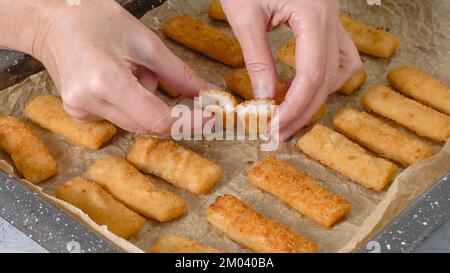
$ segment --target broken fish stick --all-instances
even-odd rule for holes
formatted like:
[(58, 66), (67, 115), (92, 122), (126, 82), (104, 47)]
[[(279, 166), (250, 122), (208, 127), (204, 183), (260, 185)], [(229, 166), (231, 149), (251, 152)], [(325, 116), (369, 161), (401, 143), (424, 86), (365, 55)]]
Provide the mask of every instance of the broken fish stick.
[(222, 175), (222, 169), (217, 165), (202, 157), (191, 150), (184, 147), (174, 142), (153, 138), (137, 137), (126, 159), (137, 168), (142, 171), (159, 177), (174, 185), (196, 194), (203, 194), (209, 191), (220, 179)]
[(274, 110), (275, 102), (274, 100), (266, 99), (252, 99), (254, 100), (245, 101), (242, 103), (237, 105), (235, 109), (237, 119), (245, 130), (250, 134), (264, 133), (268, 132), (268, 126), (272, 117), (272, 114)]
[(195, 19), (186, 15), (178, 15), (170, 19), (164, 24), (162, 29), (165, 34), (172, 39), (180, 43), (213, 59), (234, 67), (240, 67), (244, 65), (244, 59), (242, 50), (236, 38), (232, 37), (225, 33), (218, 30), (214, 27), (210, 26), (198, 19)]
[[(251, 81), (247, 69), (243, 68), (241, 69), (237, 69), (226, 81), (227, 89), (246, 100), (250, 100), (254, 99), (253, 91)], [(287, 93), (288, 89), (286, 84), (280, 81), (278, 81), (276, 89), (276, 94), (274, 99), (276, 104), (280, 104), (284, 101), (286, 93)]]
[(201, 109), (209, 111), (215, 113), (215, 118), (221, 120), (222, 124), (217, 124), (216, 126), (224, 128), (234, 128), (236, 123), (235, 120), (235, 106), (237, 105), (237, 101), (235, 97), (229, 93), (221, 90), (200, 90), (199, 95), (199, 102)]
[(170, 233), (168, 233), (161, 236), (152, 247), (149, 248), (148, 252), (153, 253), (218, 253), (221, 252), (212, 247), (200, 244), (194, 241), (182, 236)]
[(162, 222), (166, 222), (176, 218), (185, 213), (187, 207), (186, 203), (182, 198), (175, 194), (159, 188), (152, 184), (149, 178), (142, 174), (123, 158), (112, 156), (107, 156), (97, 161), (87, 170), (86, 174), (89, 179), (95, 182), (110, 193), (114, 198), (123, 203), (128, 207), (146, 217)]
[[(364, 68), (363, 68), (349, 79), (338, 91), (339, 92), (344, 94), (349, 95), (360, 88), (365, 82), (367, 78), (367, 74)], [(286, 45), (278, 51), (277, 55), (280, 60), (287, 65), (294, 69), (296, 65), (295, 62), (295, 52), (296, 42), (293, 40)]]
[(10, 155), (17, 169), (23, 176), (26, 180), (34, 184), (40, 183), (56, 174), (57, 170), (57, 164), (42, 141), (35, 135), (30, 127), (18, 119), (8, 116), (0, 115), (0, 149), (4, 151)]
[(305, 253), (316, 252), (316, 245), (309, 241), (290, 229), (273, 220), (267, 218), (250, 207), (242, 201), (231, 195), (224, 195), (216, 198), (215, 202), (206, 209), (206, 217), (209, 223), (237, 243), (257, 252), (270, 253)]
[(362, 100), (363, 105), (368, 109), (380, 115), (395, 121), (421, 136), (429, 138), (439, 142), (445, 142), (450, 136), (450, 116), (444, 114), (437, 111), (418, 102), (408, 98), (396, 92), (383, 84), (378, 84), (369, 90), (363, 95)]
[(116, 200), (96, 183), (77, 177), (66, 183), (57, 189), (56, 194), (58, 198), (67, 202), (78, 208), (88, 215), (94, 222), (101, 226), (105, 225), (109, 231), (125, 239), (127, 239), (136, 233), (140, 227), (147, 221), (141, 216), (131, 210), (121, 203)]
[(415, 68), (404, 66), (395, 69), (388, 74), (388, 80), (391, 86), (407, 96), (415, 99), (426, 105), (444, 113), (450, 116), (450, 88), (440, 81)]
[(275, 156), (269, 156), (252, 168), (248, 174), (250, 180), (255, 186), (276, 196), (291, 206), (304, 215), (316, 222), (326, 227), (331, 227), (350, 212), (351, 206), (347, 200), (322, 187), (319, 183), (293, 166), (279, 159)]
[(432, 147), (425, 142), (412, 138), (403, 132), (376, 118), (366, 113), (350, 108), (344, 108), (337, 113), (333, 120), (333, 123), (338, 131), (380, 155), (382, 157), (394, 160), (405, 166), (411, 165), (418, 161), (426, 159), (434, 154)]
[(209, 9), (208, 13), (209, 17), (218, 20), (227, 21), (227, 19), (220, 2), (218, 1), (220, 0), (213, 0), (209, 7)]
[(116, 133), (116, 128), (112, 123), (105, 121), (82, 123), (77, 121), (64, 111), (62, 100), (56, 97), (47, 94), (45, 95), (41, 95), (32, 100), (24, 109), (24, 113), (28, 118), (44, 128), (63, 137), (72, 144), (79, 145), (91, 149), (98, 149)]
[(383, 190), (395, 176), (397, 169), (396, 165), (384, 159), (369, 155), (364, 149), (341, 134), (322, 125), (319, 124), (314, 126), (312, 130), (299, 139), (298, 146), (303, 152), (324, 165), (340, 173), (351, 180), (369, 189), (373, 189), (377, 191)]
[(398, 37), (391, 33), (374, 27), (369, 26), (359, 21), (344, 15), (340, 15), (340, 21), (345, 29), (349, 34), (356, 46), (359, 51), (376, 57), (388, 59), (394, 54), (396, 50), (400, 45), (400, 41)]

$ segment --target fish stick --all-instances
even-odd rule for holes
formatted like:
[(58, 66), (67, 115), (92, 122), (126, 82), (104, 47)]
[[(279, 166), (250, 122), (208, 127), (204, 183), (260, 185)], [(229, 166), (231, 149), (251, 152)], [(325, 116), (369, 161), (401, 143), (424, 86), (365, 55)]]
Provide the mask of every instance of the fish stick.
[(275, 101), (270, 99), (252, 99), (254, 100), (245, 101), (242, 103), (237, 105), (235, 109), (237, 119), (245, 130), (250, 134), (264, 133), (268, 132), (268, 126), (272, 117), (273, 112), (275, 104)]
[(116, 128), (112, 123), (105, 121), (82, 123), (78, 122), (65, 112), (63, 106), (63, 102), (58, 98), (47, 94), (45, 95), (41, 95), (32, 100), (24, 109), (24, 113), (28, 118), (44, 128), (63, 137), (72, 144), (79, 145), (91, 149), (98, 149), (106, 142), (114, 136), (116, 132)]
[(57, 171), (57, 164), (42, 141), (35, 135), (30, 127), (18, 119), (8, 116), (0, 115), (0, 149), (8, 153), (11, 157), (18, 171), (22, 174), (25, 179), (34, 184), (37, 184), (55, 175)]
[(59, 187), (56, 192), (56, 196), (78, 208), (88, 215), (94, 222), (101, 226), (106, 225), (109, 231), (125, 239), (127, 239), (136, 233), (140, 227), (147, 221), (141, 216), (129, 209), (121, 203), (116, 200), (96, 183), (77, 177), (72, 180)]
[(425, 142), (412, 138), (401, 131), (374, 117), (364, 112), (359, 112), (358, 110), (350, 108), (344, 108), (337, 113), (333, 120), (335, 127), (343, 134), (370, 149), (383, 157), (394, 160), (405, 166), (411, 165), (418, 161), (426, 159), (434, 154), (432, 147)]
[(221, 252), (212, 247), (200, 244), (196, 242), (185, 237), (170, 233), (168, 233), (161, 236), (153, 246), (149, 248), (148, 252), (153, 253), (218, 253)]
[(199, 97), (200, 107), (204, 110), (213, 111), (216, 119), (221, 119), (221, 127), (218, 123), (218, 127), (227, 128), (234, 128), (236, 124), (235, 107), (237, 105), (237, 101), (235, 97), (231, 94), (227, 92), (220, 90), (199, 90)]
[(215, 202), (206, 209), (206, 217), (209, 223), (220, 231), (224, 233), (234, 241), (256, 252), (271, 253), (303, 253), (316, 252), (316, 245), (309, 241), (290, 229), (273, 220), (267, 218), (250, 207), (242, 201), (231, 195), (224, 195), (216, 198)]
[[(360, 88), (364, 84), (367, 79), (367, 74), (364, 68), (363, 68), (349, 79), (338, 91), (343, 94), (349, 95)], [(295, 55), (296, 41), (291, 41), (278, 51), (277, 55), (280, 60), (287, 65), (294, 69), (296, 66)]]
[(213, 27), (208, 25), (200, 20), (192, 18), (186, 15), (178, 15), (170, 19), (164, 24), (162, 29), (165, 34), (172, 39), (180, 43), (213, 59), (234, 67), (240, 67), (244, 65), (244, 59), (242, 50), (236, 38), (232, 37), (225, 33), (220, 31)]
[(312, 178), (307, 176), (302, 172), (293, 166), (279, 159), (275, 156), (269, 156), (251, 169), (248, 176), (252, 184), (263, 190), (268, 192), (276, 196), (312, 220), (327, 227), (331, 227), (350, 212), (351, 206), (347, 200), (322, 187), (319, 183)]
[(388, 80), (391, 86), (398, 90), (405, 95), (413, 98), (428, 106), (440, 111), (450, 116), (450, 88), (440, 81), (415, 68), (404, 66), (395, 69), (388, 74)]
[(182, 198), (175, 194), (155, 186), (147, 177), (142, 174), (129, 163), (125, 159), (113, 156), (107, 156), (102, 159), (97, 161), (90, 167), (86, 173), (87, 177), (98, 184), (107, 191), (115, 198), (133, 210), (149, 218), (162, 222), (166, 222), (176, 218), (185, 213), (187, 207), (186, 203)]
[(341, 23), (345, 29), (349, 34), (356, 46), (359, 51), (376, 57), (388, 59), (394, 54), (396, 50), (400, 45), (400, 41), (398, 37), (391, 33), (374, 27), (369, 26), (359, 21), (344, 15), (339, 16)]
[(128, 161), (141, 171), (158, 176), (166, 181), (195, 194), (203, 194), (209, 191), (220, 179), (222, 175), (222, 169), (217, 165), (204, 158), (192, 151), (174, 142), (153, 138), (137, 137), (127, 157)]
[(363, 95), (362, 100), (363, 105), (368, 109), (380, 115), (395, 121), (421, 136), (432, 139), (438, 142), (445, 142), (450, 136), (450, 116), (444, 114), (437, 111), (418, 102), (408, 98), (398, 93), (386, 86), (381, 84), (378, 84), (369, 90)]
[(210, 18), (218, 20), (227, 21), (227, 19), (220, 2), (218, 1), (220, 0), (213, 0), (209, 7), (209, 9), (208, 14)]
[(349, 140), (338, 132), (319, 124), (314, 126), (312, 130), (299, 139), (298, 144), (299, 148), (306, 154), (328, 167), (337, 171), (354, 182), (358, 183), (366, 188), (381, 191), (386, 187), (396, 174), (397, 169), (396, 165), (384, 159), (375, 157), (367, 153), (363, 148)]
[[(236, 69), (234, 73), (226, 80), (227, 89), (246, 100), (250, 100), (254, 99), (253, 91), (251, 81), (247, 69), (242, 68), (240, 69)], [(274, 99), (276, 104), (280, 104), (284, 101), (286, 94), (288, 90), (287, 86), (284, 82), (278, 81), (276, 88), (276, 94)]]

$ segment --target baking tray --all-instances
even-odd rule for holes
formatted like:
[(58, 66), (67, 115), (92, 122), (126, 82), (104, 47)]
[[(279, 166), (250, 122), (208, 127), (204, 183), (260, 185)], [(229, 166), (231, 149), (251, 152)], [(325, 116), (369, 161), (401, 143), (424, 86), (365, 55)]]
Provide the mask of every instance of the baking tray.
[[(65, 212), (33, 192), (33, 190), (25, 184), (0, 172), (0, 215), (32, 239), (51, 252), (117, 252), (121, 250), (108, 241), (92, 231), (81, 223), (75, 220)], [(413, 204), (388, 225), (376, 236), (365, 245), (359, 252), (412, 252), (419, 246), (420, 242), (447, 219), (450, 213), (448, 203), (450, 199), (449, 182), (449, 174), (447, 174)], [(141, 0), (135, 1), (129, 0), (120, 1), (124, 5), (138, 17), (142, 16), (148, 10), (164, 2), (163, 0), (149, 1)], [(10, 85), (20, 80), (22, 76), (12, 76)], [(29, 69), (22, 77), (26, 77), (35, 70)], [(432, 202), (439, 202), (442, 206), (433, 206)], [(36, 72), (41, 69), (37, 64), (36, 67)], [(31, 62), (29, 57), (25, 58)]]

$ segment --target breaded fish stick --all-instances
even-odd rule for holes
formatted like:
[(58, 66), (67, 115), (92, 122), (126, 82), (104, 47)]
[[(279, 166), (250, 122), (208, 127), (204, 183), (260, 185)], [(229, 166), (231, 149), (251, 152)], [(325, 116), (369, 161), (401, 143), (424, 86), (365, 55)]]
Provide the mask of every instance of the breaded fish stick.
[(277, 253), (293, 253), (316, 252), (316, 245), (288, 228), (272, 220), (265, 217), (232, 195), (224, 195), (216, 198), (215, 202), (206, 209), (206, 217), (210, 224), (219, 230), (224, 233), (234, 241), (256, 252)]
[[(363, 85), (367, 78), (366, 70), (363, 68), (359, 71), (349, 79), (341, 88), (338, 92), (349, 95), (360, 88)], [(294, 69), (295, 69), (295, 49), (296, 45), (295, 40), (291, 41), (278, 51), (277, 55), (280, 60), (287, 65)]]
[(364, 112), (359, 112), (358, 110), (350, 108), (344, 108), (337, 113), (333, 120), (334, 124), (338, 130), (348, 137), (386, 158), (394, 160), (406, 166), (413, 164), (418, 161), (428, 158), (434, 154), (432, 147), (424, 142), (410, 137), (401, 131), (374, 117)]
[(116, 133), (116, 128), (112, 123), (105, 121), (82, 123), (78, 122), (65, 112), (63, 106), (63, 102), (58, 98), (47, 94), (38, 96), (29, 103), (24, 110), (24, 115), (42, 127), (64, 137), (65, 139), (74, 144), (79, 145), (91, 149), (98, 149)]
[(8, 116), (0, 115), (0, 148), (10, 155), (18, 171), (23, 175), (25, 179), (34, 184), (40, 183), (56, 174), (57, 170), (57, 164), (50, 154), (48, 150), (43, 143), (32, 131), (30, 127), (18, 119)]
[(342, 135), (320, 124), (315, 126), (312, 130), (299, 139), (298, 144), (299, 148), (306, 154), (328, 167), (337, 171), (351, 180), (362, 185), (366, 188), (380, 191), (384, 189), (396, 174), (397, 169), (396, 165), (384, 159), (375, 157), (368, 154), (365, 150)]
[(275, 100), (265, 99), (252, 99), (254, 100), (245, 101), (237, 105), (235, 109), (236, 114), (238, 122), (240, 122), (243, 128), (250, 134), (264, 133), (268, 132), (268, 126), (272, 117), (273, 108), (275, 104)]
[(213, 0), (209, 7), (209, 9), (208, 13), (209, 17), (214, 19), (219, 20), (227, 21), (226, 15), (225, 14), (219, 1), (220, 0)]
[(446, 114), (450, 115), (450, 88), (440, 81), (415, 68), (404, 66), (393, 70), (388, 75), (388, 80), (391, 86), (398, 90), (402, 93), (419, 101), (426, 105), (434, 108)]
[(199, 90), (199, 98), (200, 106), (203, 110), (214, 111), (216, 119), (221, 119), (222, 123), (222, 128), (234, 128), (236, 124), (235, 120), (236, 120), (234, 109), (237, 104), (236, 98), (231, 94), (227, 92), (220, 90)]
[(175, 194), (155, 186), (147, 177), (142, 174), (129, 163), (125, 159), (113, 156), (107, 156), (102, 159), (97, 161), (90, 167), (86, 173), (87, 177), (98, 184), (107, 191), (115, 198), (133, 210), (149, 218), (162, 222), (169, 221), (185, 213), (187, 207), (186, 203), (182, 198)]
[(106, 225), (109, 231), (123, 238), (127, 239), (137, 232), (140, 227), (145, 223), (145, 219), (116, 200), (107, 192), (98, 185), (96, 183), (77, 177), (58, 188), (56, 192), (57, 197), (71, 204), (86, 213), (93, 221), (99, 225)]
[(153, 138), (137, 137), (127, 157), (128, 161), (141, 171), (155, 175), (179, 187), (196, 194), (203, 194), (207, 192), (220, 180), (222, 173), (222, 169), (217, 165), (204, 158), (192, 151), (174, 142)]
[(322, 187), (319, 183), (312, 178), (307, 176), (302, 172), (293, 166), (279, 159), (275, 156), (269, 156), (252, 168), (248, 174), (251, 183), (259, 188), (276, 196), (312, 220), (329, 228), (349, 213), (351, 206), (347, 200)]
[(391, 33), (374, 27), (369, 26), (361, 22), (347, 16), (341, 14), (340, 21), (343, 26), (351, 37), (356, 46), (359, 51), (373, 56), (387, 59), (391, 57), (400, 45), (400, 41), (398, 37)]
[(200, 244), (196, 242), (185, 237), (170, 233), (168, 233), (161, 236), (153, 246), (149, 248), (148, 252), (153, 253), (218, 253), (221, 252), (212, 247)]
[(395, 121), (400, 124), (415, 132), (420, 136), (427, 137), (439, 142), (445, 142), (450, 136), (450, 116), (441, 113), (418, 102), (408, 98), (398, 93), (386, 86), (381, 84), (378, 84), (364, 94), (362, 98), (363, 105), (368, 109), (380, 115)]
[(242, 50), (237, 39), (208, 25), (200, 20), (192, 18), (186, 15), (178, 15), (166, 21), (162, 29), (165, 34), (172, 39), (192, 49), (197, 51), (225, 64), (235, 67), (240, 67), (244, 65), (244, 60)]

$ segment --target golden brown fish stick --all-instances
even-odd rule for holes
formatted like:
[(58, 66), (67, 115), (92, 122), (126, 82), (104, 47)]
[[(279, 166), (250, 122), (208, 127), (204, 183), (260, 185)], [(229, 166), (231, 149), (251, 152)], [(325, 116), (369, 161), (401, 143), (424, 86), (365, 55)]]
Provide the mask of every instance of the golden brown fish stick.
[(87, 214), (93, 221), (99, 225), (106, 225), (109, 231), (123, 238), (127, 239), (137, 232), (140, 227), (145, 223), (145, 219), (116, 200), (107, 192), (98, 185), (96, 183), (77, 177), (58, 188), (56, 192), (56, 196), (78, 208)]
[(273, 220), (267, 218), (250, 207), (240, 200), (231, 195), (224, 195), (216, 198), (215, 202), (206, 209), (206, 217), (210, 224), (211, 224), (220, 231), (224, 233), (234, 241), (256, 252), (277, 253), (293, 253), (316, 252), (316, 245), (309, 241), (290, 229)]
[(179, 187), (196, 194), (203, 194), (207, 192), (220, 180), (222, 173), (222, 169), (217, 165), (204, 158), (192, 151), (174, 142), (153, 138), (137, 137), (127, 157), (128, 161), (141, 171), (155, 175)]
[[(359, 71), (349, 79), (338, 92), (349, 95), (358, 89), (363, 85), (367, 78), (366, 70), (363, 68)], [(280, 60), (287, 65), (295, 69), (296, 64), (295, 63), (295, 49), (296, 45), (295, 41), (291, 41), (278, 51), (277, 55)]]
[(167, 20), (162, 29), (165, 34), (172, 39), (192, 49), (197, 51), (225, 64), (235, 67), (240, 67), (244, 65), (244, 60), (242, 50), (237, 39), (208, 25), (200, 20), (192, 18), (186, 15), (179, 15)]
[(328, 167), (337, 171), (351, 180), (367, 188), (379, 191), (383, 190), (393, 178), (395, 176), (397, 169), (396, 165), (384, 159), (375, 157), (368, 154), (363, 148), (349, 140), (339, 133), (322, 125), (315, 125), (312, 130), (299, 139), (298, 144), (299, 148), (306, 154)]
[(227, 21), (226, 15), (225, 14), (219, 1), (220, 0), (213, 0), (209, 7), (209, 9), (208, 13), (209, 17), (214, 19), (219, 20)]
[(368, 109), (380, 115), (395, 121), (400, 124), (417, 133), (418, 135), (432, 139), (439, 142), (445, 142), (450, 136), (450, 116), (444, 114), (437, 111), (418, 102), (408, 98), (398, 93), (386, 86), (381, 84), (378, 84), (369, 90), (363, 95), (362, 100), (363, 105)]
[(395, 69), (388, 74), (389, 84), (402, 93), (419, 101), (426, 105), (436, 109), (446, 114), (450, 115), (450, 88), (440, 81), (415, 68), (404, 66)]
[(64, 137), (65, 139), (74, 144), (86, 147), (90, 149), (98, 149), (116, 133), (116, 128), (112, 123), (105, 121), (82, 123), (78, 122), (70, 116), (64, 111), (62, 100), (56, 97), (47, 94), (38, 96), (29, 103), (24, 110), (24, 115), (42, 127)]
[(431, 146), (424, 142), (410, 137), (410, 136), (380, 120), (366, 113), (350, 108), (344, 108), (337, 113), (333, 120), (334, 124), (338, 130), (348, 137), (365, 146), (382, 156), (386, 158), (394, 160), (406, 166), (410, 165), (418, 161), (428, 158), (434, 154)]
[(148, 252), (153, 253), (218, 253), (221, 252), (212, 247), (200, 244), (194, 241), (184, 237), (174, 234), (168, 233), (161, 236), (153, 246), (149, 248)]
[(302, 172), (293, 166), (279, 159), (275, 156), (269, 156), (250, 170), (248, 176), (252, 184), (263, 190), (275, 195), (307, 217), (326, 227), (330, 227), (349, 213), (351, 206), (347, 200), (322, 187), (319, 183), (312, 178), (307, 176)]
[(398, 37), (391, 33), (374, 27), (369, 26), (359, 21), (344, 15), (340, 15), (340, 21), (343, 26), (349, 34), (356, 46), (359, 51), (376, 57), (385, 58), (390, 58), (394, 54), (396, 50), (400, 45), (400, 41)]
[(87, 177), (101, 186), (111, 194), (115, 198), (133, 210), (149, 218), (162, 222), (169, 221), (183, 214), (186, 210), (187, 204), (182, 198), (175, 194), (159, 188), (152, 184), (149, 178), (142, 174), (129, 163), (125, 159), (113, 156), (107, 156), (102, 159), (97, 161), (90, 167), (86, 173)]
[(43, 143), (32, 131), (30, 127), (18, 119), (8, 116), (0, 115), (0, 148), (10, 155), (18, 171), (23, 175), (25, 179), (34, 184), (40, 183), (56, 174), (58, 166)]

